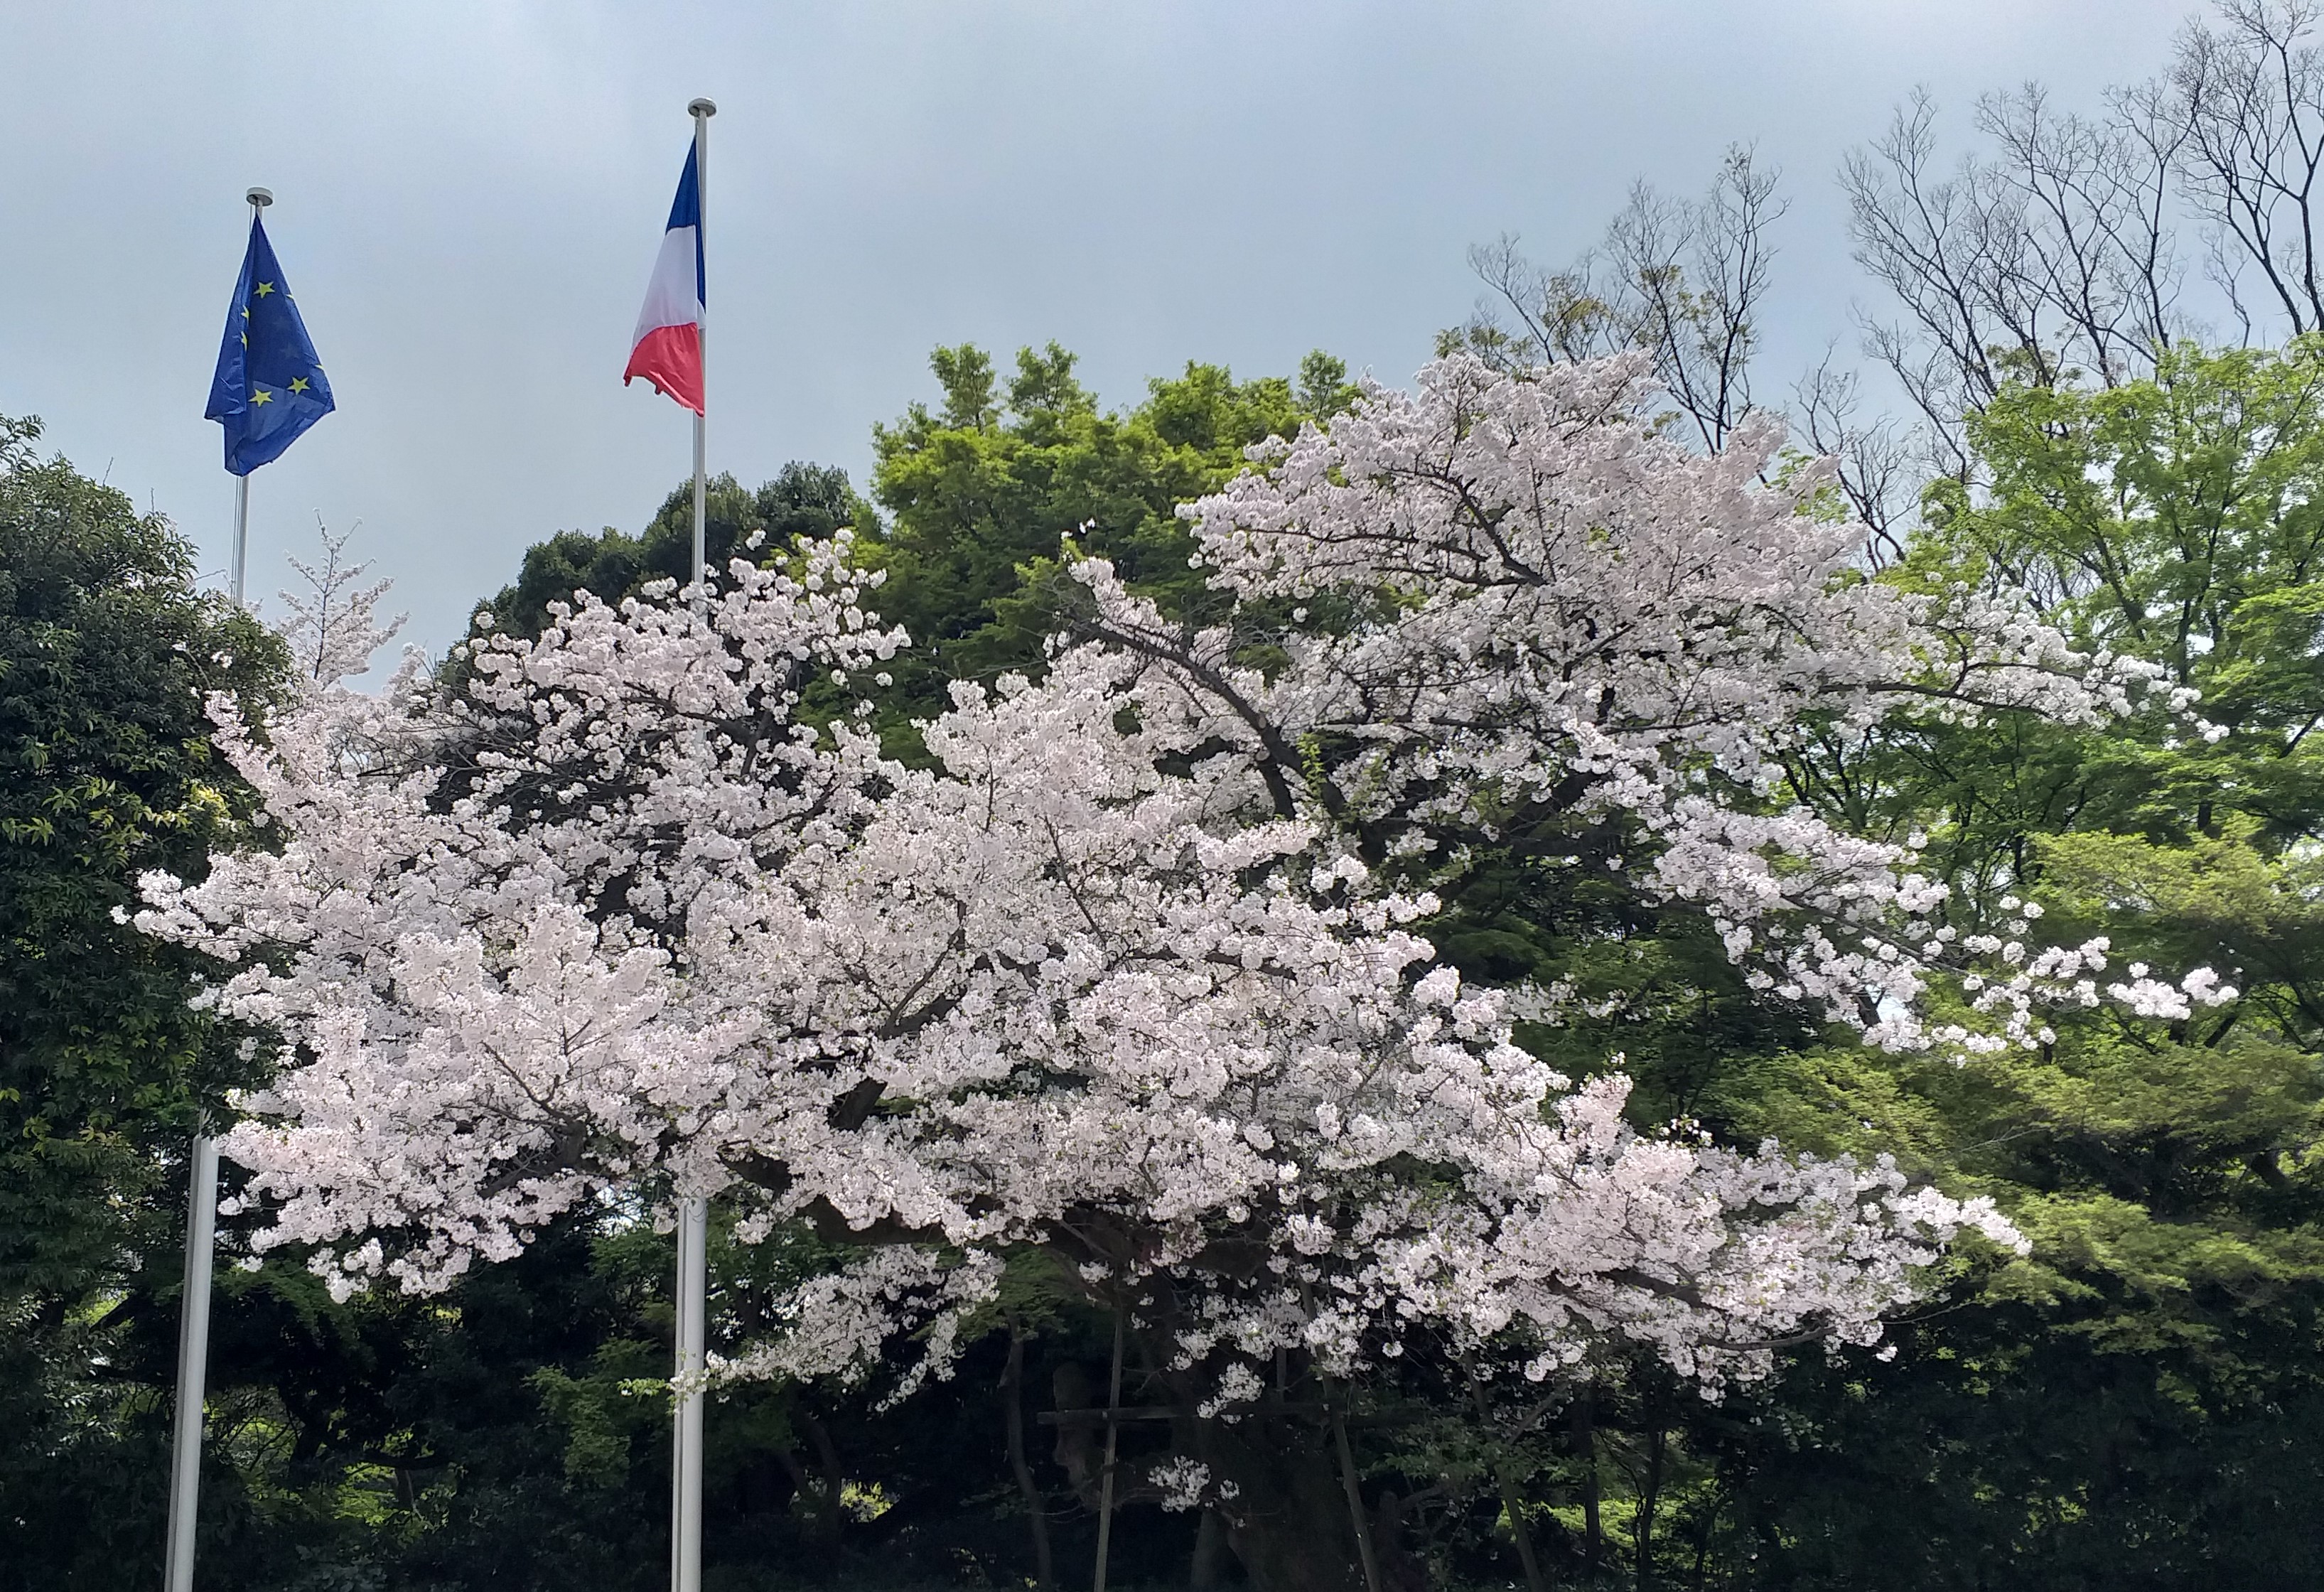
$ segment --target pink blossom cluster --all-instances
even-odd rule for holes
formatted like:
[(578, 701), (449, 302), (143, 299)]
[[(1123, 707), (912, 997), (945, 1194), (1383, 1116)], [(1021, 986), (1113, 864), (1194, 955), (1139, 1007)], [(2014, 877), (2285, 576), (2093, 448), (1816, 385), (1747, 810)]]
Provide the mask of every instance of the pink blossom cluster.
[[(1850, 529), (1813, 513), (1814, 470), (1767, 486), (1779, 438), (1756, 423), (1725, 454), (1692, 456), (1655, 432), (1634, 360), (1506, 377), (1453, 358), (1333, 422), (1256, 451), (1253, 472), (1188, 511), (1232, 621), (1190, 631), (1091, 559), (1076, 566), (1085, 601), (1038, 678), (961, 686), (923, 732), (932, 768), (890, 760), (853, 711), (812, 713), (825, 684), (869, 694), (906, 637), (882, 624), (847, 535), (683, 591), (559, 608), (538, 641), (488, 639), (433, 676), (411, 663), (377, 699), (325, 683), (261, 729), (221, 713), (223, 746), (264, 801), (265, 828), (198, 882), (150, 877), (141, 926), (217, 957), (218, 1009), (281, 1040), (280, 1073), (226, 1142), (273, 1218), (260, 1244), (312, 1244), (331, 1285), (435, 1288), (561, 1215), (619, 1197), (715, 1194), (751, 1242), (801, 1220), (854, 1248), (780, 1302), (781, 1330), (729, 1354), (730, 1374), (853, 1376), (909, 1333), (921, 1349), (902, 1386), (946, 1371), (956, 1335), (1019, 1247), (1050, 1248), (1093, 1290), (1162, 1324), (1231, 1415), (1285, 1348), (1343, 1375), (1431, 1344), (1550, 1377), (1616, 1339), (1647, 1346), (1706, 1386), (1762, 1372), (1786, 1341), (1869, 1342), (1964, 1227), (2018, 1242), (1991, 1206), (1911, 1187), (1894, 1165), (1739, 1151), (1628, 1124), (1618, 1074), (1575, 1086), (1513, 1042), (1517, 1014), (1556, 1019), (1559, 992), (1478, 988), (1436, 960), (1424, 929), (1477, 851), (1547, 811), (1618, 825), (1631, 839), (1612, 863), (1648, 894), (1702, 909), (1764, 986), (1895, 1046), (1985, 1038), (1923, 1023), (1930, 982), (1988, 962), (2012, 994), (1985, 1004), (2007, 1042), (2096, 955), (1958, 944), (1912, 849), (1850, 834), (1770, 796), (1787, 736), (1868, 731), (1895, 711), (1972, 714), (1997, 702), (2088, 719), (2133, 705), (2147, 680), (1992, 603), (1909, 598), (1857, 577)], [(2221, 995), (2206, 975), (2107, 991), (2136, 1011)]]

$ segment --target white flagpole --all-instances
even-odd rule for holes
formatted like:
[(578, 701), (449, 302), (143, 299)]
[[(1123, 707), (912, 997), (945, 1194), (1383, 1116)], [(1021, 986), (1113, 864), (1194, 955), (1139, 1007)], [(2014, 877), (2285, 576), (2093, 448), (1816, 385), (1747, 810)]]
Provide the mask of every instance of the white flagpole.
[[(192, 1143), (189, 1180), (189, 1211), (165, 1561), (165, 1592), (192, 1592), (196, 1545), (208, 1332), (213, 1276), (217, 1158), (216, 1141), (206, 1132), (198, 1132)], [(237, 608), (245, 605), (249, 481), (247, 473), (236, 476), (235, 537), (231, 566), (231, 595)], [(273, 198), (269, 189), (254, 187), (245, 195), (254, 221)]]
[(165, 1582), (166, 1592), (192, 1592), (211, 1285), (217, 1157), (215, 1141), (204, 1133), (193, 1139), (178, 1387), (175, 1413)]
[[(677, 1401), (672, 1575), (674, 1592), (701, 1592), (704, 1394), (698, 1385), (684, 1385)], [(678, 1294), (677, 1318), (677, 1370), (681, 1378), (697, 1377), (705, 1367), (705, 1321), (706, 1300), (706, 1200), (689, 1198), (680, 1201), (678, 1219)]]
[[(681, 1198), (678, 1216), (676, 1369), (681, 1383), (674, 1417), (672, 1592), (700, 1592), (705, 1397), (697, 1380), (706, 1364), (707, 1200)], [(697, 584), (705, 577), (706, 557), (706, 413), (698, 411), (694, 418), (693, 575)], [(697, 97), (687, 108), (694, 120), (698, 246), (706, 248), (707, 121), (716, 111), (711, 100)], [(706, 304), (696, 329), (704, 377), (704, 409), (706, 412)]]
[[(235, 529), (231, 567), (232, 598), (237, 607), (244, 606), (249, 492), (249, 478), (246, 473), (236, 476)], [(271, 191), (263, 188), (254, 187), (245, 193), (254, 222), (272, 201)]]
[[(697, 344), (704, 383), (704, 407), (694, 418), (694, 473), (693, 562), (695, 580), (700, 581), (705, 573), (706, 553), (706, 304), (702, 304), (697, 323)], [(708, 118), (715, 114), (715, 106), (708, 98), (697, 98), (689, 104), (688, 110), (695, 122), (695, 160), (697, 191), (697, 246), (706, 250), (706, 154)]]
[(248, 511), (249, 502), (249, 478), (247, 474), (236, 476), (235, 523), (231, 570), (232, 600), (237, 607), (244, 606)]

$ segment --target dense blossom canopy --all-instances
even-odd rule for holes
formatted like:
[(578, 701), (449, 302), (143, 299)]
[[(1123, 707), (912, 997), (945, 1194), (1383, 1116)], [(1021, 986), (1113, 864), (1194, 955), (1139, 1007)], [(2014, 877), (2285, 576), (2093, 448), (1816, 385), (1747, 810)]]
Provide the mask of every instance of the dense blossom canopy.
[[(1988, 602), (1904, 594), (1852, 569), (1858, 529), (1818, 513), (1819, 474), (1781, 467), (1774, 428), (1756, 421), (1707, 457), (1663, 437), (1635, 359), (1508, 376), (1457, 357), (1300, 437), (1254, 449), (1254, 470), (1188, 511), (1227, 620), (1191, 630), (1127, 589), (1102, 560), (1074, 565), (1081, 596), (1040, 679), (956, 685), (918, 768), (884, 758), (860, 709), (820, 723), (821, 683), (868, 694), (908, 638), (881, 625), (847, 533), (688, 590), (557, 610), (540, 639), (478, 641), (458, 672), (407, 667), (377, 699), (326, 685), (261, 732), (225, 717), (227, 750), (261, 795), (280, 842), (223, 858), (201, 883), (151, 877), (143, 926), (219, 957), (218, 1004), (283, 1037), (283, 1070), (226, 1146), (276, 1210), (271, 1241), (317, 1243), (334, 1284), (432, 1287), (613, 1190), (721, 1194), (752, 1239), (803, 1219), (860, 1257), (796, 1288), (785, 1332), (741, 1354), (739, 1367), (809, 1376), (860, 1369), (899, 1330), (923, 1327), (932, 1368), (1017, 1246), (1061, 1254), (1090, 1288), (1159, 1321), (1230, 1411), (1285, 1346), (1343, 1373), (1422, 1339), (1543, 1377), (1619, 1336), (1713, 1387), (1803, 1336), (1867, 1343), (1961, 1227), (2015, 1240), (1990, 1208), (1910, 1187), (1893, 1166), (1738, 1151), (1628, 1125), (1618, 1072), (1575, 1085), (1513, 1042), (1517, 1019), (1558, 1020), (1561, 990), (1480, 989), (1437, 962), (1422, 931), (1475, 852), (1556, 815), (1626, 836), (1613, 866), (1639, 893), (1707, 914), (1759, 988), (1892, 1048), (2037, 1044), (2044, 1002), (2117, 1000), (2138, 1012), (2231, 996), (2207, 974), (2099, 986), (2105, 943), (2056, 947), (1953, 935), (1914, 853), (1775, 804), (1774, 758), (1792, 736), (1858, 734), (1891, 713), (1972, 714), (1998, 703), (2085, 721), (2137, 706), (2150, 678)], [(1958, 1020), (1923, 1017), (1948, 980)]]

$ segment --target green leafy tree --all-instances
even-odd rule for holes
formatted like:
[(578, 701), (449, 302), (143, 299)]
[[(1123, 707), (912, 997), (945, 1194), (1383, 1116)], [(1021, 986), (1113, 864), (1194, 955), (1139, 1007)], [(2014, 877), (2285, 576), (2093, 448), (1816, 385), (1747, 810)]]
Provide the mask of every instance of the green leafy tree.
[(1343, 363), (1320, 352), (1306, 356), (1297, 382), (1275, 377), (1237, 382), (1224, 366), (1190, 363), (1180, 376), (1150, 381), (1146, 400), (1128, 410), (1106, 412), (1074, 375), (1074, 355), (1055, 344), (1020, 350), (1004, 391), (990, 356), (972, 345), (936, 349), (929, 361), (945, 395), (940, 409), (915, 403), (899, 422), (875, 427), (874, 496), (891, 519), (880, 556), (890, 577), (880, 596), (883, 616), (908, 627), (916, 646), (895, 667), (899, 689), (883, 706), (891, 733), (944, 706), (945, 682), (1037, 669), (1057, 613), (1058, 553), (1069, 539), (1084, 552), (1111, 559), (1128, 581), (1176, 612), (1201, 612), (1206, 595), (1203, 574), (1187, 564), (1194, 544), (1176, 514), (1179, 504), (1216, 488), (1241, 468), (1250, 445), (1328, 418), (1353, 399)]
[(223, 690), (256, 703), (281, 686), (288, 664), (279, 640), (218, 596), (197, 590), (193, 549), (165, 520), (37, 450), (38, 422), (0, 418), (0, 1561), (30, 1585), (109, 1587), (160, 1554), (163, 1410), (145, 1377), (173, 1336), (182, 1251), (185, 1150), (200, 1114), (251, 1072), (229, 1035), (188, 1004), (197, 987), (192, 961), (128, 926), (143, 870), (199, 870), (208, 851), (248, 813), (244, 791), (210, 749), (205, 695)]
[[(526, 549), (517, 580), (478, 608), (479, 623), (516, 634), (537, 635), (547, 621), (549, 603), (571, 601), (579, 590), (614, 604), (654, 579), (689, 580), (692, 574), (693, 490), (690, 481), (671, 492), (642, 532), (632, 534), (608, 526), (595, 537), (577, 530), (561, 532)], [(844, 524), (876, 533), (876, 517), (854, 492), (843, 469), (794, 461), (754, 491), (743, 489), (732, 474), (723, 474), (706, 483), (705, 543), (706, 565), (715, 572), (735, 556), (779, 555), (800, 537), (824, 540)]]
[(1929, 841), (1926, 858), (1955, 889), (1948, 916), (1964, 932), (1995, 927), (2033, 901), (2063, 940), (2110, 934), (2111, 971), (2216, 969), (2243, 998), (2165, 1023), (2062, 1013), (2037, 1048), (1968, 1062), (1908, 1057), (1873, 1066), (1803, 1046), (1725, 1071), (1707, 1104), (1737, 1132), (1770, 1131), (1800, 1148), (1899, 1148), (1914, 1173), (1999, 1197), (2034, 1243), (2032, 1256), (1970, 1278), (1951, 1308), (1906, 1330), (1899, 1365), (1802, 1368), (1767, 1406), (1782, 1434), (1727, 1440), (1729, 1529), (1750, 1547), (1757, 1585), (1809, 1587), (2294, 1587), (2324, 1577), (2324, 1543), (2301, 1499), (2324, 1485), (2324, 1142), (2323, 766), (2312, 732), (2324, 712), (2324, 351), (2306, 341), (2279, 352), (2172, 350), (2146, 378), (2100, 391), (2012, 384), (1965, 425), (1987, 492), (1940, 482), (1898, 581), (2026, 594), (2081, 642), (2149, 659), (2199, 697), (2189, 718), (2158, 713), (2083, 732), (2013, 719), (1896, 733), (1849, 779), (1821, 747), (1800, 749), (1793, 795)]
[(1969, 436), (1991, 471), (1991, 497), (1977, 503), (1948, 483), (1911, 575), (2006, 583), (2036, 594), (2080, 639), (2153, 660), (2199, 698), (2200, 722), (2163, 719), (2049, 743), (1996, 737), (2013, 754), (2010, 784), (2039, 799), (1970, 806), (1956, 777), (1939, 785), (1972, 911), (2008, 890), (2044, 902), (2072, 930), (2112, 919), (2116, 961), (2216, 969), (2245, 991), (2240, 1002), (2170, 1024), (2164, 1035), (2095, 1020), (2070, 1026), (2050, 1051), (1998, 1072), (2014, 1133), (2006, 1164), (2043, 1197), (2025, 1211), (2077, 1265), (2043, 1293), (2096, 1342), (2190, 1356), (2180, 1373), (2226, 1394), (2279, 1362), (2280, 1345), (2248, 1359), (2231, 1347), (2273, 1303), (2306, 1311), (2323, 1297), (2324, 1188), (2308, 1170), (2319, 1143), (2318, 1055), (2324, 1040), (2324, 913), (2319, 905), (2319, 841), (2324, 839), (2324, 348), (2305, 341), (2281, 352), (2174, 350), (2150, 378), (2098, 392), (2016, 386), (1970, 421)]

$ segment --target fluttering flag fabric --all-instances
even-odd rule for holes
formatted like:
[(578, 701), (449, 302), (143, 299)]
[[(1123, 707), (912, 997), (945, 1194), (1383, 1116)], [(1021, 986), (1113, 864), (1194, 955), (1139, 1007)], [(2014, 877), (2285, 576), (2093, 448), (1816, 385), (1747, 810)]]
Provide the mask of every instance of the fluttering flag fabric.
[(706, 287), (696, 152), (690, 147), (635, 331), (632, 348), (623, 377), (625, 386), (637, 376), (646, 378), (656, 390), (699, 415), (706, 411), (701, 337)]
[(223, 428), (226, 470), (241, 476), (276, 459), (336, 405), (315, 349), (259, 218), (254, 216), (245, 257), (230, 309), (206, 414)]

